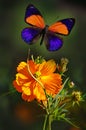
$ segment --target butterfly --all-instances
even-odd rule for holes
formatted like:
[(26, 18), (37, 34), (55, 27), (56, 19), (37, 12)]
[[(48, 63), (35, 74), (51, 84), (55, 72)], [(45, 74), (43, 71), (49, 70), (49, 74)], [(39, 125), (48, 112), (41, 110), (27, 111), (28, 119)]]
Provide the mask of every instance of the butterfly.
[(46, 48), (50, 51), (54, 51), (58, 50), (62, 47), (63, 43), (63, 41), (61, 37), (58, 35), (69, 35), (69, 34), (71, 31), (74, 25), (75, 21), (75, 19), (73, 18), (68, 18), (60, 20), (53, 24), (49, 26), (47, 25), (45, 25), (43, 17), (40, 12), (34, 5), (30, 4), (26, 9), (25, 16), (25, 22), (31, 26), (28, 27), (23, 29), (21, 33), (21, 36), (24, 41), (28, 44), (30, 45), (37, 42), (35, 41), (37, 40), (41, 37), (40, 45), (45, 41)]

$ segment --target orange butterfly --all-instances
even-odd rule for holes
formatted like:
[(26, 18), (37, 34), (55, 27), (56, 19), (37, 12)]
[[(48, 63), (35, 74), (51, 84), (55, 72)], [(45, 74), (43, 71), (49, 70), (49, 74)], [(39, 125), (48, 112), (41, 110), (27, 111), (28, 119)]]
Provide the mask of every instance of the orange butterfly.
[(51, 51), (55, 51), (61, 48), (63, 44), (62, 38), (61, 38), (57, 35), (61, 34), (59, 35), (68, 35), (72, 29), (74, 25), (75, 21), (75, 19), (73, 18), (69, 18), (58, 21), (52, 25), (51, 26), (45, 25), (44, 20), (40, 12), (34, 5), (30, 4), (27, 8), (26, 10), (25, 17), (25, 22), (29, 24), (31, 26), (29, 27), (28, 27), (22, 30), (21, 34), (22, 38), (26, 43), (31, 44), (35, 42), (37, 38), (41, 36), (42, 38), (40, 44), (42, 44), (43, 40), (45, 40), (45, 44), (48, 50)]

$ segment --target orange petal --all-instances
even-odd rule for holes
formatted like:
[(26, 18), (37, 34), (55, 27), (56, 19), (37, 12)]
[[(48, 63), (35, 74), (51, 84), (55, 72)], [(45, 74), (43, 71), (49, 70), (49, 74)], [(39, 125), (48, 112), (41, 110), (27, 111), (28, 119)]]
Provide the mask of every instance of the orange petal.
[(13, 81), (13, 86), (15, 87), (18, 92), (22, 92), (22, 87), (17, 84), (16, 80)]
[(31, 60), (30, 59), (27, 63), (27, 64), (29, 67), (32, 74), (34, 74), (36, 71), (36, 64)]
[(20, 62), (17, 68), (17, 70), (18, 72), (23, 69), (27, 66), (26, 62)]
[[(27, 87), (23, 86), (22, 89), (23, 93), (28, 96), (31, 95), (31, 92), (29, 87)], [(29, 85), (29, 84), (28, 83), (28, 85)]]
[(23, 85), (25, 83), (30, 81), (30, 79), (24, 75), (20, 73), (17, 73), (16, 76), (16, 81), (18, 85)]
[(42, 83), (43, 83), (46, 90), (48, 94), (53, 95), (58, 93), (62, 87), (62, 80), (60, 75), (58, 74), (53, 74), (46, 76), (42, 76), (41, 81), (42, 79)]
[(33, 92), (36, 97), (36, 99), (40, 101), (41, 100), (46, 100), (45, 94), (43, 89), (42, 86), (39, 85), (39, 83), (36, 83), (36, 85), (33, 91)]
[(41, 64), (40, 65), (39, 70), (41, 70), (42, 75), (48, 75), (52, 73), (56, 70), (56, 64), (54, 60), (50, 60), (46, 62), (44, 62)]
[(26, 95), (23, 93), (22, 92), (22, 97), (24, 100), (29, 102), (30, 101), (34, 100), (35, 98), (35, 96), (33, 95), (29, 95), (31, 96)]
[(17, 68), (17, 72), (22, 74), (29, 78), (30, 80), (32, 78), (28, 70), (27, 63), (25, 62), (20, 62), (20, 63)]

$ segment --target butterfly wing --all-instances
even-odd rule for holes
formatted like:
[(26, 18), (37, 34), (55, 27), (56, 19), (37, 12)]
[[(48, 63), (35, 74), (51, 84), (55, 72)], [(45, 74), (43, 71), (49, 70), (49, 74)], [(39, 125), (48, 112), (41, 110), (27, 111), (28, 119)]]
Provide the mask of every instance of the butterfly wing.
[(22, 38), (27, 44), (31, 44), (34, 43), (38, 36), (40, 36), (40, 32), (43, 31), (39, 28), (33, 27), (29, 27), (24, 29), (23, 29), (21, 33)]
[(25, 22), (32, 26), (33, 27), (29, 27), (24, 29), (23, 30), (21, 33), (22, 38), (26, 43), (30, 44), (34, 43), (37, 38), (38, 37), (42, 34), (41, 33), (45, 26), (43, 18), (40, 12), (39, 11), (34, 5), (30, 4), (30, 6), (29, 4), (26, 10), (25, 17)]
[(45, 38), (46, 42), (46, 46), (49, 51), (54, 51), (58, 50), (62, 47), (63, 43), (62, 39), (55, 34), (56, 33), (48, 32), (45, 37), (46, 39)]
[(68, 19), (64, 19), (57, 22), (49, 27), (48, 30), (54, 32), (58, 34), (67, 35), (69, 34), (73, 27), (75, 22), (75, 19), (71, 18), (66, 18)]
[(34, 5), (30, 4), (27, 8), (26, 10), (25, 17), (25, 22), (31, 25), (31, 26), (35, 26), (41, 28), (42, 30), (45, 26), (45, 24), (42, 16), (40, 12)]

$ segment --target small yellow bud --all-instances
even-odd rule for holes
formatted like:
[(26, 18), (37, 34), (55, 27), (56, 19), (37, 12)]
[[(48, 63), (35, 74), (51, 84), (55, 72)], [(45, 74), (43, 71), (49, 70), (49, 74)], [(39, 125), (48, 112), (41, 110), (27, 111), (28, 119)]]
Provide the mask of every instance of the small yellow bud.
[(69, 81), (68, 85), (69, 85), (70, 88), (73, 88), (75, 84), (74, 83), (73, 81)]
[(67, 71), (67, 66), (68, 62), (69, 62), (67, 58), (62, 58), (61, 61), (61, 63), (57, 65), (57, 68), (60, 73), (63, 73)]

